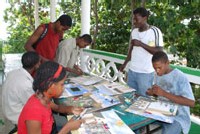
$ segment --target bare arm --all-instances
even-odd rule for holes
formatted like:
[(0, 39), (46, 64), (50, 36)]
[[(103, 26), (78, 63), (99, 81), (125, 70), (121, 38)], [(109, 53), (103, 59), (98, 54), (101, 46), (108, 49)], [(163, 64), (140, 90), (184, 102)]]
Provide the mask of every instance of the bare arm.
[(34, 120), (28, 120), (24, 123), (26, 123), (27, 133), (30, 134), (41, 134), (42, 133), (41, 130), (41, 122)]
[(33, 49), (33, 44), (37, 41), (43, 32), (44, 30), (44, 28), (40, 25), (34, 32), (30, 37), (26, 43), (24, 47), (27, 51), (35, 51), (34, 47)]
[(159, 87), (160, 86), (154, 85), (152, 88), (147, 90), (147, 94), (152, 95), (162, 96), (167, 98), (173, 102), (178, 104), (187, 106), (192, 107), (194, 107), (195, 103), (195, 101), (184, 97), (182, 96), (178, 96), (167, 92)]
[(58, 133), (59, 134), (65, 134), (71, 131), (71, 130), (75, 130), (79, 128), (83, 121), (84, 120), (78, 120), (70, 119), (63, 127)]
[(67, 67), (65, 67), (66, 71), (71, 72), (78, 75), (82, 75), (83, 73), (81, 69), (79, 68), (74, 67), (76, 68), (74, 69)]
[(153, 47), (149, 46), (146, 44), (145, 44), (138, 40), (134, 39), (131, 41), (131, 44), (134, 46), (139, 46), (143, 48), (147, 51), (152, 54), (157, 53), (155, 52), (160, 51), (164, 48), (160, 47)]
[(83, 108), (79, 107), (68, 106), (60, 105), (54, 104), (56, 103), (51, 103), (51, 109), (56, 112), (60, 113), (69, 114), (74, 114), (79, 115), (83, 110)]

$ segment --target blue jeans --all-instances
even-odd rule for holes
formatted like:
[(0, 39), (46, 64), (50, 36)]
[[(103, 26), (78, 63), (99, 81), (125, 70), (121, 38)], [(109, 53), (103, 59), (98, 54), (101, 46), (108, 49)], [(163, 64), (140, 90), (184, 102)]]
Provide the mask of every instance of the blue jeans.
[(128, 78), (127, 82), (128, 86), (130, 86), (132, 88), (136, 89), (136, 93), (143, 96), (146, 96), (146, 93), (147, 89), (152, 87), (154, 76), (154, 72), (150, 73), (141, 73), (133, 72), (133, 71), (129, 69), (128, 74)]
[(160, 124), (162, 125), (162, 134), (181, 134), (182, 130), (182, 128), (180, 124), (181, 123), (179, 123), (176, 121), (172, 122), (174, 123), (164, 123)]

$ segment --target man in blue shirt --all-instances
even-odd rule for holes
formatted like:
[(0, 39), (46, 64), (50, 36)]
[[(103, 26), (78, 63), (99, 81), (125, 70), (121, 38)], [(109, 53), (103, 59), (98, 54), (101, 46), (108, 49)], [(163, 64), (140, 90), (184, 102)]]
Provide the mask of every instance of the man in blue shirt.
[(151, 88), (147, 90), (147, 94), (150, 95), (154, 95), (159, 97), (163, 97), (168, 100), (173, 102), (179, 104), (178, 110), (173, 123), (169, 124), (167, 123), (162, 123), (163, 129), (163, 130), (162, 134), (181, 134), (182, 131), (185, 134), (187, 134), (189, 131), (191, 123), (190, 118), (190, 107), (194, 107), (195, 103), (194, 96), (192, 91), (191, 86), (186, 76), (179, 70), (170, 68), (168, 58), (165, 52), (159, 51), (161, 52), (157, 52), (153, 55), (152, 60), (153, 66), (157, 74), (156, 78), (155, 79), (155, 83)]

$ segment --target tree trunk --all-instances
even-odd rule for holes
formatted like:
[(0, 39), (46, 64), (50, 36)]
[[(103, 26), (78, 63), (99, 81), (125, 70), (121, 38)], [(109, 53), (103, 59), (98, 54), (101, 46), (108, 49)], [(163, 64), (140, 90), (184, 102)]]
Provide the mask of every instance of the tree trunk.
[(98, 13), (97, 8), (98, 4), (98, 0), (95, 0), (94, 7), (95, 21), (96, 22), (95, 27), (94, 33), (93, 42), (91, 48), (94, 49), (95, 49), (96, 39), (98, 32)]

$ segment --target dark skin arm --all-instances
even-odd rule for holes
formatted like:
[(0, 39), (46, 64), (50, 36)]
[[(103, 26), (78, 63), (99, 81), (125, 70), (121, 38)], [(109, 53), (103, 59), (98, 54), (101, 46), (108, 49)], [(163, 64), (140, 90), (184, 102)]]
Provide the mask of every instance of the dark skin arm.
[[(41, 123), (41, 122), (34, 120), (29, 120), (27, 121), (26, 122), (27, 133), (30, 134), (42, 134), (42, 133), (41, 130), (42, 132), (41, 126), (42, 128)], [(59, 134), (65, 134), (71, 131), (71, 130), (75, 130), (79, 128), (83, 121), (84, 120), (74, 120), (72, 119), (68, 121), (58, 133)]]
[(58, 105), (52, 102), (51, 105), (50, 104), (52, 110), (59, 113), (68, 114), (72, 114), (79, 115), (83, 110), (83, 108), (79, 107), (70, 106)]
[(193, 100), (191, 100), (182, 96), (178, 96), (167, 92), (160, 87), (156, 85), (153, 85), (152, 88), (148, 89), (147, 92), (148, 95), (153, 95), (162, 96), (166, 98), (167, 98), (173, 102), (178, 104), (187, 106), (192, 107), (194, 107), (195, 103), (195, 101)]
[(138, 40), (134, 39), (132, 40), (131, 41), (131, 45), (126, 59), (122, 66), (120, 67), (119, 71), (123, 71), (127, 63), (130, 61), (131, 57), (132, 50), (134, 46), (138, 46), (143, 48), (147, 51), (152, 54), (157, 53), (155, 52), (160, 51), (164, 48), (160, 47), (152, 47), (145, 44)]
[[(26, 43), (24, 47), (26, 51), (35, 51), (35, 50), (32, 45), (37, 41), (43, 32), (44, 31), (44, 27), (43, 27), (40, 25), (34, 32), (30, 37)], [(43, 58), (45, 57), (40, 56), (42, 60), (42, 61), (46, 61), (49, 59)]]
[(83, 74), (82, 70), (78, 67), (76, 66), (78, 65), (74, 65), (74, 68), (76, 69), (68, 68), (70, 67), (65, 67), (66, 71), (71, 72), (78, 75), (82, 75)]
[(27, 120), (26, 123), (27, 133), (30, 134), (41, 134), (41, 122), (33, 120)]
[(147, 45), (136, 39), (133, 39), (131, 42), (132, 45), (134, 46), (138, 46), (143, 48), (147, 51), (153, 55), (155, 53), (162, 50), (162, 47), (152, 47)]

